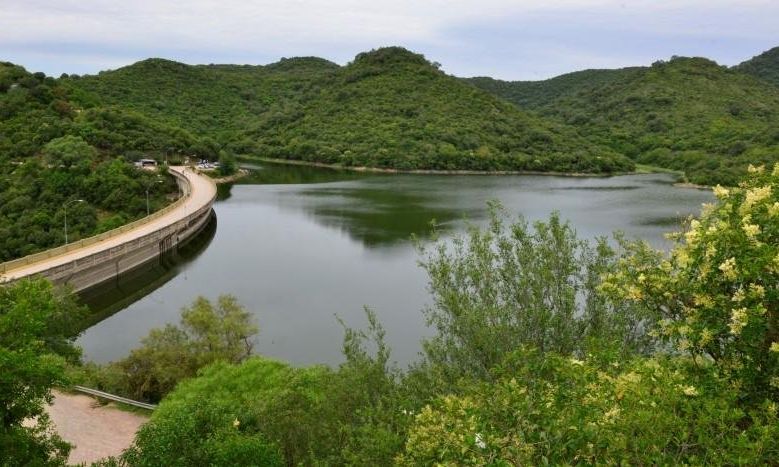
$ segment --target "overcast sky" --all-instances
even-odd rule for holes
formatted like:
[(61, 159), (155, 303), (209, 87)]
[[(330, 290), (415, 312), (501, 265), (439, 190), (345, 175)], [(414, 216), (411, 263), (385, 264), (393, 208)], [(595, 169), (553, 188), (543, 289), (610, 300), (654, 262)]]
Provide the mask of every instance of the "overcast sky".
[(727, 65), (736, 64), (779, 44), (779, 0), (472, 0), (120, 0), (0, 0), (0, 58), (52, 75), (67, 73), (90, 73), (120, 67), (148, 57), (160, 57), (190, 63), (215, 63), (266, 64), (284, 57), (316, 55), (344, 65), (360, 52), (387, 45), (401, 45), (442, 64), (445, 71), (460, 76), (484, 75), (513, 80), (542, 79), (585, 68), (609, 68), (646, 64), (675, 55), (705, 56)]

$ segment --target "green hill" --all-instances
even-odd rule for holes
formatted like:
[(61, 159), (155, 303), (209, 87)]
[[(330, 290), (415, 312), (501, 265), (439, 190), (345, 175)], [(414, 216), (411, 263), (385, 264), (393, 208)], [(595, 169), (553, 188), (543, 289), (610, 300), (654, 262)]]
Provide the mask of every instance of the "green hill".
[(204, 136), (222, 148), (239, 154), (356, 166), (408, 169), (523, 170), (603, 173), (632, 169), (632, 162), (610, 150), (585, 140), (567, 127), (521, 111), (440, 71), (421, 56), (395, 46), (360, 54), (346, 67), (313, 57), (288, 59), (266, 66), (192, 66), (156, 59), (146, 60), (124, 68), (67, 82), (87, 102), (94, 97), (93, 105), (112, 105), (132, 110)]
[(627, 74), (638, 72), (639, 68), (627, 68), (623, 69), (592, 69), (573, 72), (558, 76), (550, 79), (538, 81), (504, 81), (486, 77), (463, 78), (465, 81), (515, 104), (522, 108), (533, 109), (538, 109), (564, 96), (581, 92), (585, 90), (608, 84), (617, 79)]
[(164, 194), (177, 190), (173, 181), (157, 185), (153, 175), (135, 169), (129, 160), (156, 151), (162, 153), (188, 153), (199, 147), (199, 140), (190, 133), (128, 110), (96, 107), (85, 109), (77, 103), (62, 82), (40, 73), (30, 73), (20, 66), (3, 62), (0, 66), (0, 262), (62, 244), (64, 237), (65, 204), (80, 198), (85, 202), (74, 202), (68, 206), (69, 240), (71, 241), (119, 226), (146, 214), (145, 191), (150, 186), (150, 207), (155, 210), (168, 203)]
[[(578, 128), (579, 133), (597, 144), (606, 145), (638, 162), (684, 171), (690, 181), (705, 184), (734, 184), (749, 163), (773, 163), (779, 159), (779, 89), (740, 71), (726, 68), (704, 58), (677, 58), (667, 62), (659, 61), (649, 67), (606, 71), (596, 70), (574, 73), (535, 84), (533, 89), (526, 83), (507, 83), (502, 91), (493, 92), (534, 108), (543, 115)], [(484, 86), (484, 81), (473, 84)]]
[(743, 72), (772, 83), (779, 86), (779, 47), (775, 47), (734, 67), (734, 69)]
[(629, 169), (631, 164), (612, 152), (593, 145), (563, 126), (524, 112), (442, 73), (420, 56), (398, 48), (386, 48), (358, 55), (353, 62), (331, 74), (318, 90), (283, 113), (262, 118), (248, 134), (257, 141), (257, 152), (279, 158), (308, 160), (346, 165), (414, 169), (526, 170), (604, 172)]

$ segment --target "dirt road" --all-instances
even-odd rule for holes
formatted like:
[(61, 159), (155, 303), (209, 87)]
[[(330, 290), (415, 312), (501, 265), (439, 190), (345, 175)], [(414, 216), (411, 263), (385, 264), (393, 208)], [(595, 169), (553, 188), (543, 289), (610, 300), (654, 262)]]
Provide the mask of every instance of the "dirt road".
[(75, 395), (54, 391), (54, 401), (47, 411), (57, 431), (62, 438), (75, 446), (69, 457), (69, 463), (74, 464), (84, 463), (88, 465), (92, 462), (105, 457), (119, 454), (131, 444), (135, 434), (141, 425), (147, 421), (148, 417), (120, 410), (111, 405), (99, 406), (94, 398), (84, 395)]

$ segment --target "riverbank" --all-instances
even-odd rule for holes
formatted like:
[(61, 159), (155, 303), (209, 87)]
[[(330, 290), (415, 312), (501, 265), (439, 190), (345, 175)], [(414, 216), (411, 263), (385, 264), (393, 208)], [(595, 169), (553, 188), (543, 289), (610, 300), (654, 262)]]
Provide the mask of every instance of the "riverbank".
[(232, 183), (248, 175), (249, 171), (240, 167), (234, 174), (227, 176), (219, 177), (215, 177), (215, 170), (202, 170), (198, 169), (197, 172), (205, 175), (212, 179), (212, 181), (218, 185), (223, 184)]
[(622, 175), (628, 175), (648, 172), (623, 172), (601, 173), (567, 172), (537, 171), (489, 171), (467, 170), (449, 170), (415, 169), (410, 170), (361, 166), (345, 166), (337, 164), (330, 164), (317, 162), (246, 156), (241, 156), (237, 158), (241, 162), (265, 163), (324, 168), (335, 170), (342, 170), (362, 173), (395, 174), (436, 175), (539, 175), (565, 177), (593, 177), (604, 178)]

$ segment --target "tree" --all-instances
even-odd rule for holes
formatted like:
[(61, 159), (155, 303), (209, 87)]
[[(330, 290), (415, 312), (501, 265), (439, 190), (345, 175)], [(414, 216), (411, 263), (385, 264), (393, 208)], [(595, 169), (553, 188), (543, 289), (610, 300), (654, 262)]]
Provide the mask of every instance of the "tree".
[(651, 340), (645, 331), (647, 322), (651, 322), (651, 315), (642, 313), (641, 308), (614, 302), (609, 304), (598, 290), (600, 276), (615, 268), (616, 254), (601, 237), (592, 248), (587, 241), (579, 240), (573, 227), (553, 213), (548, 222), (536, 222), (532, 228), (522, 219), (508, 225), (499, 205), (492, 205), (488, 229), (469, 226), (467, 235), (455, 237), (451, 243), (439, 242), (431, 249), (420, 248), (424, 258), (420, 264), (429, 274), (433, 305), (425, 311), (429, 322), (438, 334), (424, 342), (424, 352), (428, 362), (439, 367), (454, 380), (463, 375), (489, 379), (491, 370), (507, 354), (524, 345), (565, 355), (585, 353), (591, 345), (606, 345), (621, 353), (646, 352), (651, 348)]
[[(136, 398), (157, 402), (181, 381), (195, 376), (199, 369), (217, 361), (240, 363), (250, 356), (253, 347), (252, 338), (258, 331), (257, 326), (253, 324), (251, 314), (242, 307), (232, 295), (221, 295), (215, 304), (203, 297), (198, 297), (191, 306), (182, 309), (180, 326), (168, 325), (160, 329), (153, 329), (142, 341), (141, 347), (133, 350), (128, 357), (108, 365), (122, 372), (121, 382), (111, 381), (120, 387), (106, 387)], [(109, 368), (105, 374), (112, 376), (116, 374)]]
[(48, 164), (54, 168), (63, 168), (68, 169), (74, 167), (89, 168), (95, 161), (97, 157), (97, 151), (85, 141), (81, 138), (77, 136), (66, 136), (52, 140), (46, 144), (42, 150)]
[(55, 288), (46, 280), (23, 280), (11, 286), (0, 287), (0, 423), (0, 465), (17, 465), (64, 464), (70, 449), (69, 445), (53, 433), (44, 409), (45, 404), (52, 401), (51, 387), (65, 383), (64, 367), (67, 361), (76, 362), (81, 352), (72, 344), (78, 335), (77, 324), (86, 311), (77, 305), (71, 295)]
[(234, 174), (238, 168), (236, 160), (234, 156), (224, 151), (220, 151), (219, 156), (219, 163), (220, 161), (219, 171), (220, 175), (224, 176), (228, 176)]

